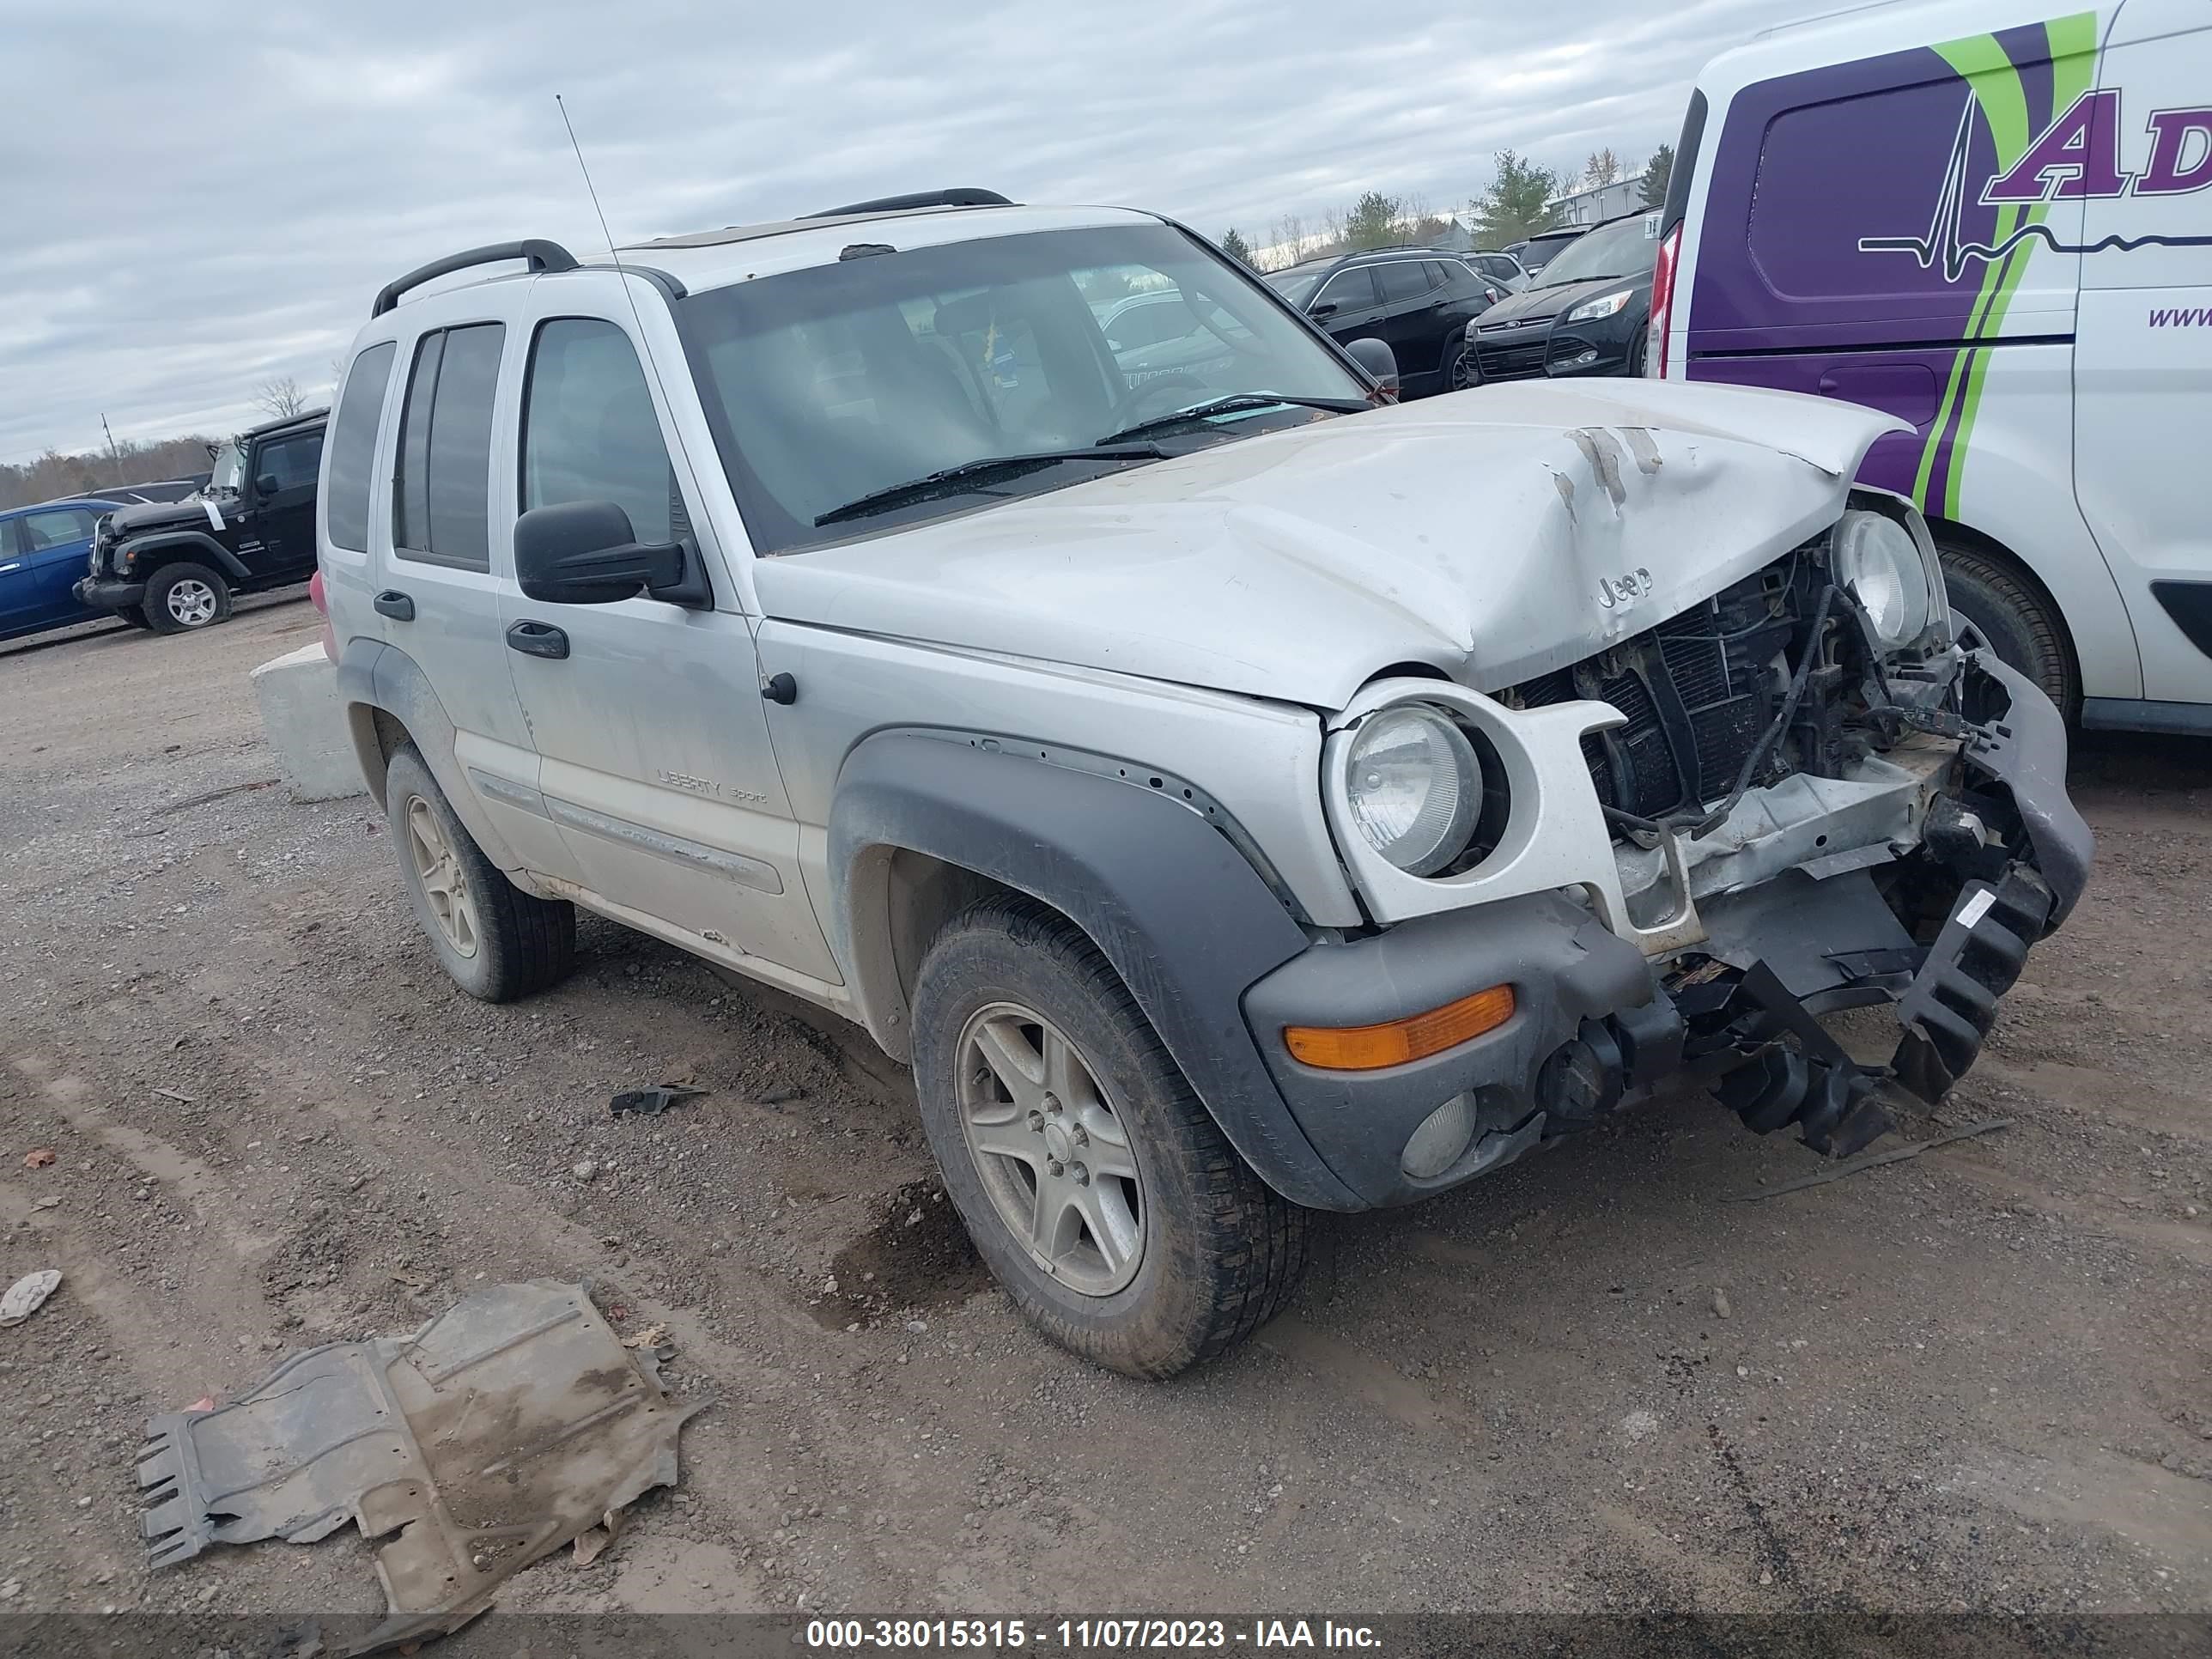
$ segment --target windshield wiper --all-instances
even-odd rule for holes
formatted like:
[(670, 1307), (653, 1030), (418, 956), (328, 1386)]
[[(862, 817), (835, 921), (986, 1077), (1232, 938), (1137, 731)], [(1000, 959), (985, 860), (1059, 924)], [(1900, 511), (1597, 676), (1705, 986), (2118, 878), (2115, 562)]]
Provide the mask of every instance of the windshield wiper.
[(1127, 427), (1098, 441), (1104, 445), (1147, 435), (1220, 415), (1286, 405), (1322, 410), (1338, 413), (1361, 412), (1375, 406), (1363, 399), (1313, 398), (1270, 392), (1253, 392), (1228, 395)]
[(1166, 459), (1168, 452), (1155, 444), (1139, 444), (1109, 447), (1101, 445), (975, 459), (912, 480), (872, 491), (817, 515), (812, 522), (817, 528), (942, 495), (963, 493), (975, 489), (975, 481), (994, 475), (1012, 477), (1063, 462), (1088, 460), (1110, 462)]

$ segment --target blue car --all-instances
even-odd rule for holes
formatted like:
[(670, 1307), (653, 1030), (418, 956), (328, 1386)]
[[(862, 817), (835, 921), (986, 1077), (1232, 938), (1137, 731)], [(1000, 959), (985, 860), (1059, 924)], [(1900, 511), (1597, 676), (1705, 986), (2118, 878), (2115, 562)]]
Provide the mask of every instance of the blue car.
[(0, 512), (0, 641), (94, 619), (108, 613), (83, 605), (72, 593), (72, 586), (85, 574), (96, 522), (118, 504), (100, 499), (74, 499)]

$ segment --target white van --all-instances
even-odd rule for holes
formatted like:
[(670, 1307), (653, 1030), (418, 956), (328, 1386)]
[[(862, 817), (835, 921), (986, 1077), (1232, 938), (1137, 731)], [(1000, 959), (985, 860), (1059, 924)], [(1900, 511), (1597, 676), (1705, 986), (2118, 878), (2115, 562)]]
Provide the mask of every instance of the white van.
[(1916, 500), (1942, 549), (1952, 605), (2086, 726), (2212, 732), (2212, 525), (2203, 473), (2212, 427), (2212, 7), (2203, 0), (2138, 0), (2064, 15), (2014, 0), (1873, 6), (1766, 33), (1710, 64), (1692, 94), (1664, 217), (1647, 371), (1660, 376), (1812, 392), (1875, 406), (1914, 425), (1877, 443), (1858, 476)]

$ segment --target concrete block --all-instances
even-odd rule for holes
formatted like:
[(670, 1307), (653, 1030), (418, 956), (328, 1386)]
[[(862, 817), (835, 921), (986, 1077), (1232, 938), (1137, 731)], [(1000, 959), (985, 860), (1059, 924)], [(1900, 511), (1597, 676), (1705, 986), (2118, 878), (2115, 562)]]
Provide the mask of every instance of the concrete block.
[(250, 674), (265, 733), (295, 800), (319, 801), (366, 793), (366, 787), (335, 688), (335, 668), (316, 641), (255, 667)]

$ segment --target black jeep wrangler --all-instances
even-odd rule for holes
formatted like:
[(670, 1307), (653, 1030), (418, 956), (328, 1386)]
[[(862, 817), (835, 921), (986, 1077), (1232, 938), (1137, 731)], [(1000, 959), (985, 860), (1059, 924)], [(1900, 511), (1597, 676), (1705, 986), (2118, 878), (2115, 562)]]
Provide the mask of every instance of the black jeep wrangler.
[(328, 411), (319, 409), (252, 428), (215, 450), (211, 481), (198, 493), (176, 503), (157, 502), (120, 508), (99, 520), (86, 575), (72, 590), (81, 603), (165, 634), (199, 629), (228, 618), (233, 596), (305, 580), (314, 572), (317, 483)]

